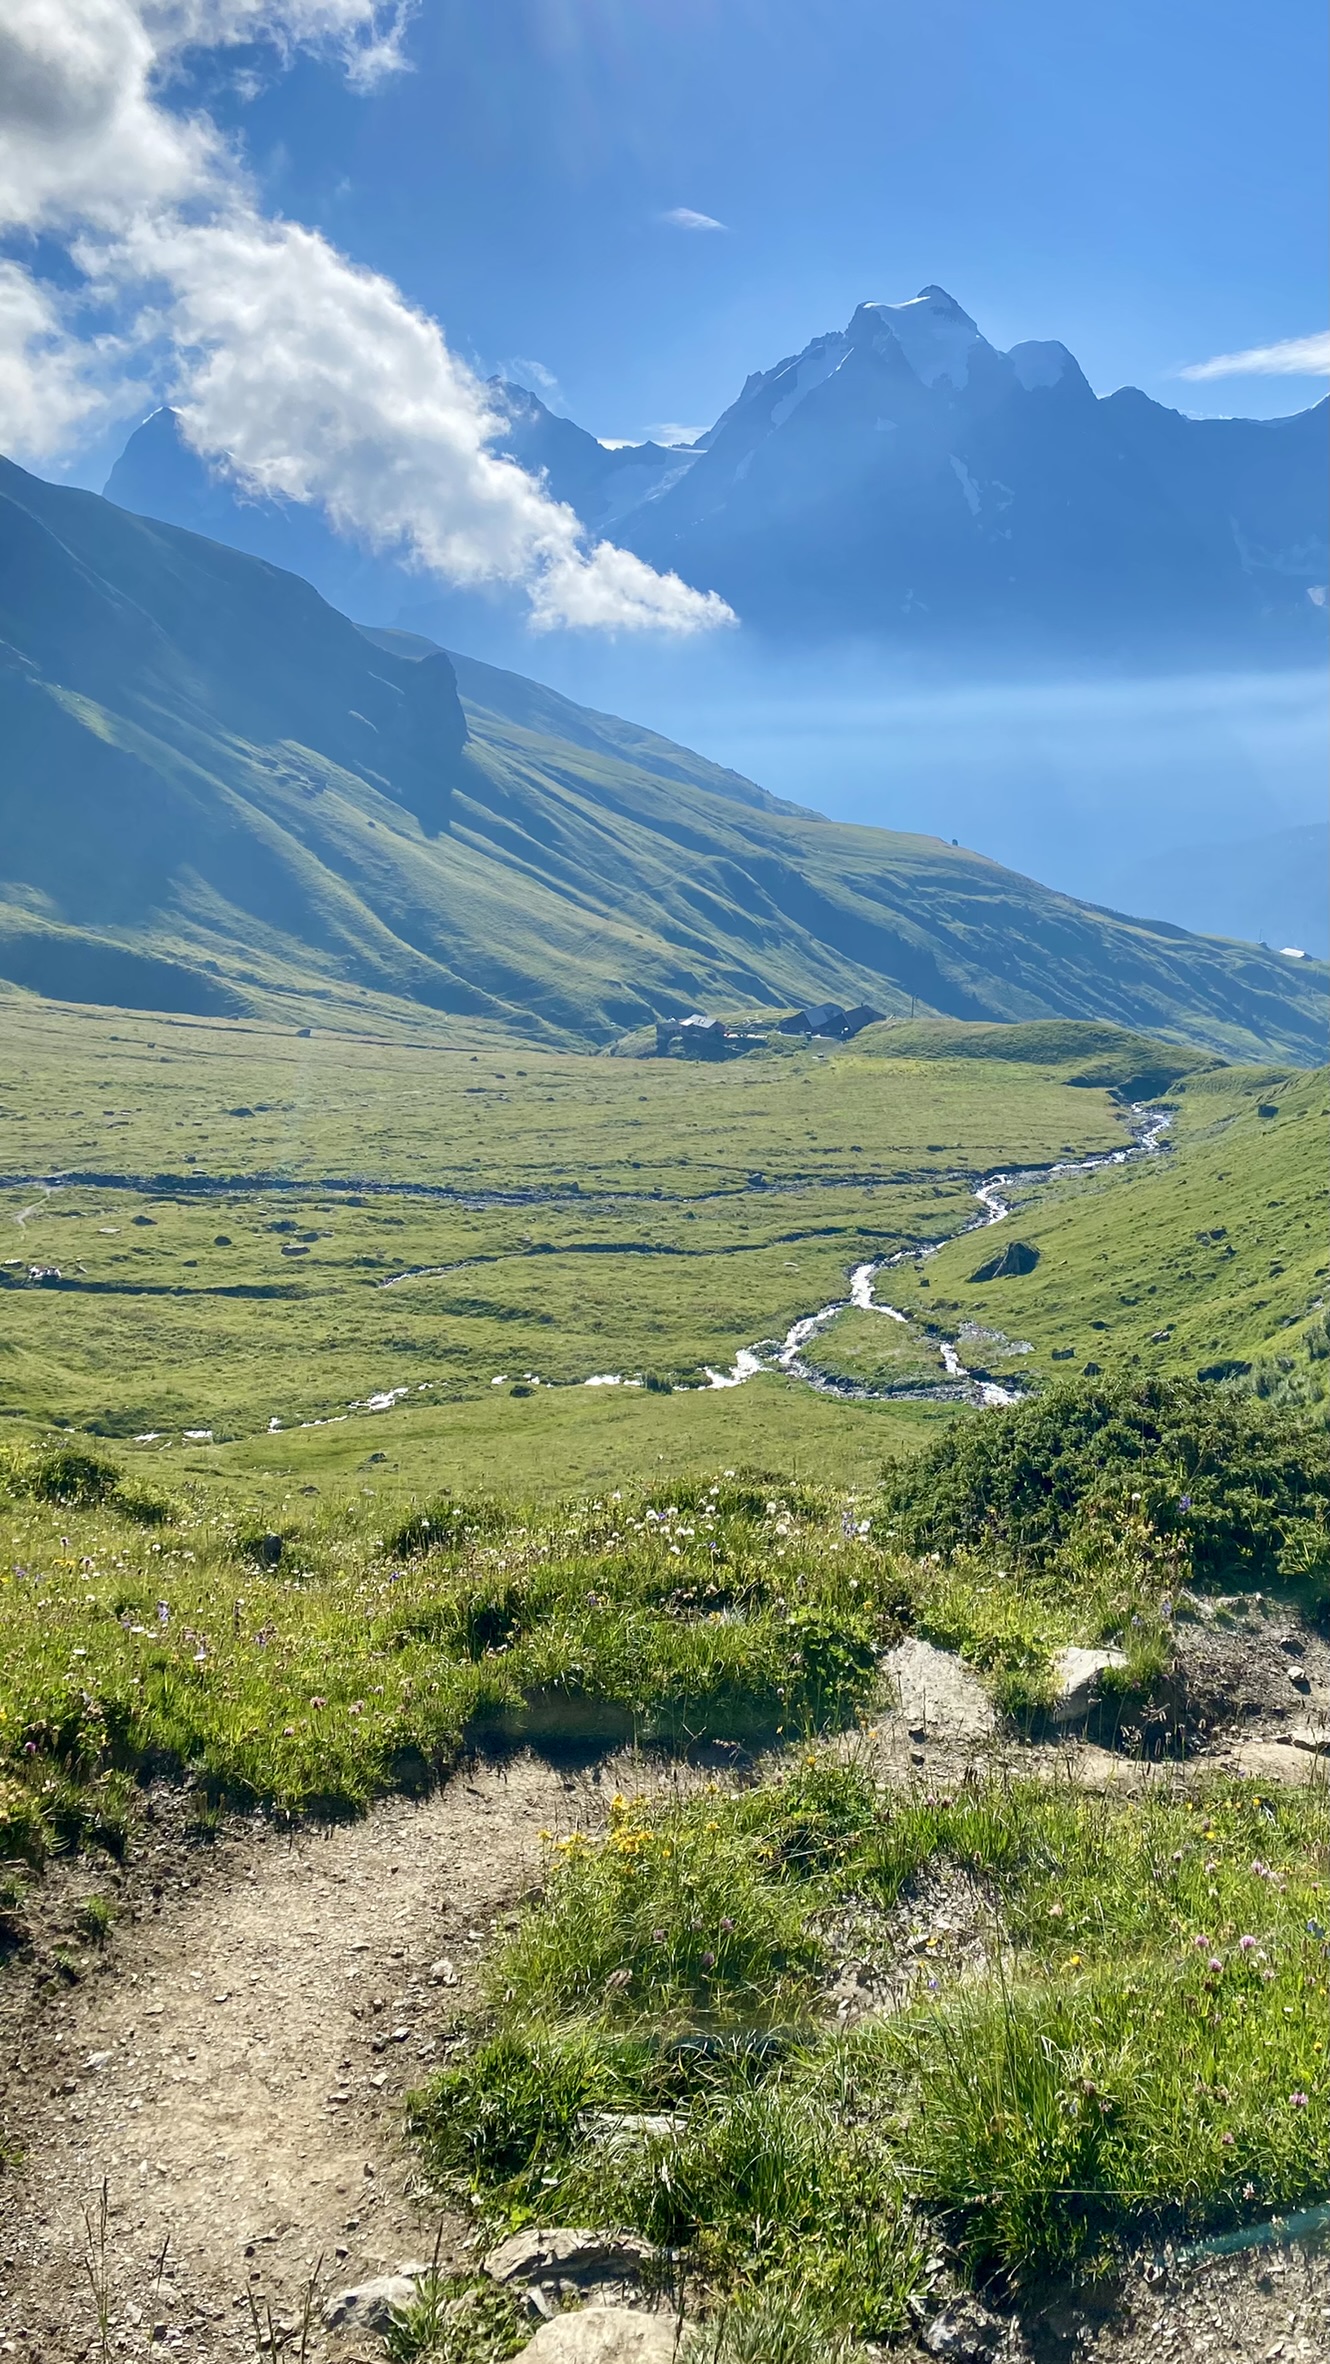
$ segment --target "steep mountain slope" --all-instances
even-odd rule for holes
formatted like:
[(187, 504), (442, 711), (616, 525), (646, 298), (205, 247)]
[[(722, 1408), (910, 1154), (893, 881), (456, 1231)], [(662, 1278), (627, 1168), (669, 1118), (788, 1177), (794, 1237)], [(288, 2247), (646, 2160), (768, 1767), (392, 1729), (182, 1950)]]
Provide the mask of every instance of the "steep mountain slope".
[[(688, 449), (608, 448), (521, 388), (494, 384), (509, 423), (503, 446), (588, 524), (702, 587), (720, 589), (746, 624), (781, 638), (865, 637), (964, 656), (1083, 657), (1174, 663), (1314, 661), (1324, 647), (1327, 489), (1326, 406), (1277, 420), (1187, 419), (1130, 388), (1097, 399), (1067, 348), (1050, 341), (996, 351), (952, 297), (932, 286), (905, 304), (862, 303), (847, 326), (750, 379), (714, 427)], [(354, 551), (311, 513), (248, 497), (189, 451), (170, 412), (159, 412), (131, 438), (106, 491), (132, 509), (198, 528), (311, 575), (328, 596), (360, 613), (392, 616), (421, 607), (421, 580)], [(445, 599), (450, 637), (468, 609)]]
[(99, 497), (45, 484), (6, 464), (0, 467), (0, 727), (7, 756), (1, 785), (0, 977), (69, 998), (192, 1010), (297, 1008), (370, 996), (503, 1020), (527, 1034), (595, 1044), (647, 1019), (703, 1005), (775, 1009), (811, 997), (975, 1018), (1103, 1017), (1231, 1052), (1313, 1059), (1322, 1051), (1326, 971), (1314, 965), (1089, 908), (940, 840), (838, 825), (785, 805), (704, 759), (488, 666), (460, 661), (465, 716), (448, 656), (406, 636), (363, 634), (300, 580), (195, 536), (129, 516)]

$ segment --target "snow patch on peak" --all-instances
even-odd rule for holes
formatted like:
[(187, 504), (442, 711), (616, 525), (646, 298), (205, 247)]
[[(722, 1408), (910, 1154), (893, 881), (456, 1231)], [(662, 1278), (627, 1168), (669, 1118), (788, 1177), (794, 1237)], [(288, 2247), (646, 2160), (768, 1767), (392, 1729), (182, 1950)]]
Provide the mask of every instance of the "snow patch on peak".
[(976, 343), (984, 343), (975, 323), (945, 290), (931, 285), (914, 298), (898, 304), (874, 302), (860, 305), (854, 319), (890, 333), (916, 376), (930, 388), (945, 380), (958, 390), (967, 383), (970, 352)]
[(1050, 387), (1060, 382), (1068, 370), (1076, 366), (1068, 349), (1059, 341), (1027, 341), (1011, 347), (1008, 356), (1013, 365), (1019, 383), (1026, 391)]

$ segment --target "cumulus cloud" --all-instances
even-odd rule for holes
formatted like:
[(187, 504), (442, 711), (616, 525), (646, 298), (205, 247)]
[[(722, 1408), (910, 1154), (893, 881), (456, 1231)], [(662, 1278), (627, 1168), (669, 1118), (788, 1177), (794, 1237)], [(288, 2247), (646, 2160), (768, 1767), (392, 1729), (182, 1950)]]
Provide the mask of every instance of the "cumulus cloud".
[[(338, 528), (457, 583), (505, 582), (525, 588), (535, 624), (692, 632), (731, 619), (725, 604), (607, 544), (589, 544), (574, 513), (492, 447), (507, 424), (437, 327), (386, 278), (354, 264), (317, 232), (262, 214), (240, 160), (207, 117), (168, 104), (171, 81), (194, 48), (266, 43), (282, 55), (300, 47), (332, 48), (360, 84), (396, 69), (405, 11), (370, 0), (9, 0), (0, 28), (0, 226), (63, 236), (93, 295), (135, 324), (115, 350), (161, 358), (159, 384), (177, 406), (190, 442), (259, 491), (322, 505)], [(75, 340), (51, 295), (16, 263), (0, 287), (0, 391), (24, 449), (45, 404), (59, 437), (110, 398), (104, 380), (112, 347)]]
[(684, 206), (680, 206), (663, 211), (657, 218), (664, 225), (694, 232), (717, 232), (726, 230), (727, 225), (705, 213)]
[(1330, 375), (1330, 332), (1320, 332), (1307, 337), (1286, 339), (1271, 345), (1218, 356), (1183, 368), (1177, 374), (1183, 379), (1194, 381), (1213, 380), (1245, 375)]

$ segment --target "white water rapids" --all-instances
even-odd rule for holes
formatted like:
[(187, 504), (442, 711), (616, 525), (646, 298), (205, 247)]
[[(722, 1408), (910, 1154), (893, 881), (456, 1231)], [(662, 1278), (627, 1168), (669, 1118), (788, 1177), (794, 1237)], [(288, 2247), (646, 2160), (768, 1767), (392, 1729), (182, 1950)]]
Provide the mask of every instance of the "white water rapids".
[(869, 1401), (884, 1394), (958, 1398), (992, 1406), (1017, 1402), (1023, 1390), (974, 1376), (963, 1362), (955, 1340), (930, 1337), (926, 1343), (937, 1350), (945, 1378), (882, 1391), (831, 1377), (809, 1366), (803, 1351), (833, 1320), (851, 1309), (877, 1314), (913, 1329), (909, 1316), (877, 1298), (874, 1287), (880, 1274), (908, 1262), (923, 1263), (950, 1239), (1003, 1221), (1012, 1213), (1008, 1193), (1156, 1155), (1172, 1118), (1167, 1111), (1147, 1110), (1138, 1104), (1133, 1107), (1136, 1135), (1132, 1146), (1037, 1168), (1018, 1169), (989, 1176), (973, 1187), (978, 1213), (956, 1234), (855, 1267), (849, 1277), (849, 1295), (795, 1321), (782, 1340), (765, 1340), (740, 1349), (728, 1371), (707, 1368), (707, 1383), (712, 1390), (736, 1387), (765, 1371), (783, 1371), (822, 1392)]

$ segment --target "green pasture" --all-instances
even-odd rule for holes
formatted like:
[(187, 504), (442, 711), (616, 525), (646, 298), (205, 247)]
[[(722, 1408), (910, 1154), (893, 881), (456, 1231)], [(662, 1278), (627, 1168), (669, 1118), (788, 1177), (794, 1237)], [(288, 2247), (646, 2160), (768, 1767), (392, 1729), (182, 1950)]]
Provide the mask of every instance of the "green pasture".
[[(1007, 1160), (1029, 1163), (1124, 1140), (1123, 1117), (1102, 1088), (1075, 1088), (1043, 1068), (859, 1058), (820, 1049), (720, 1066), (520, 1052), (505, 1055), (65, 1010), (11, 999), (0, 1071), (1, 1406), (22, 1423), (68, 1424), (127, 1440), (152, 1432), (175, 1454), (190, 1429), (289, 1461), (288, 1431), (318, 1420), (375, 1422), (351, 1408), (404, 1389), (416, 1414), (447, 1404), (441, 1431), (490, 1432), (496, 1383), (568, 1389), (599, 1377), (700, 1387), (739, 1352), (843, 1294), (853, 1265), (943, 1236), (969, 1220), (971, 1177)], [(759, 1457), (799, 1455), (795, 1428), (826, 1434), (825, 1411), (769, 1389), (759, 1416), (736, 1389), (662, 1427), (656, 1407), (638, 1417), (649, 1466), (690, 1426), (721, 1456), (727, 1422)], [(550, 1413), (523, 1402), (524, 1435), (601, 1423), (602, 1410)], [(378, 1419), (371, 1452), (404, 1413)], [(516, 1406), (497, 1434), (506, 1455)]]

